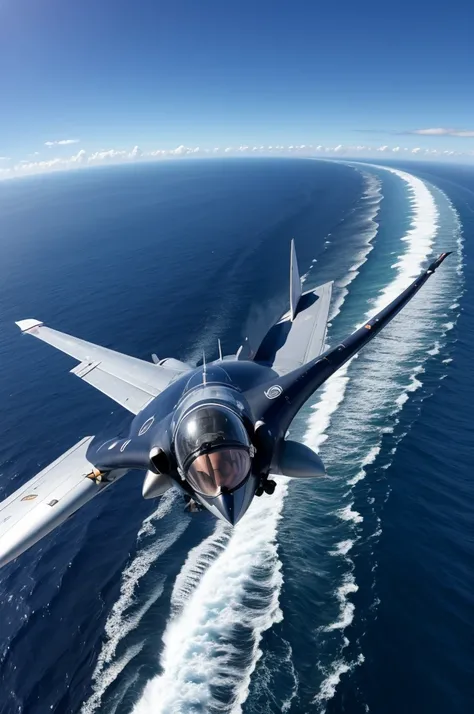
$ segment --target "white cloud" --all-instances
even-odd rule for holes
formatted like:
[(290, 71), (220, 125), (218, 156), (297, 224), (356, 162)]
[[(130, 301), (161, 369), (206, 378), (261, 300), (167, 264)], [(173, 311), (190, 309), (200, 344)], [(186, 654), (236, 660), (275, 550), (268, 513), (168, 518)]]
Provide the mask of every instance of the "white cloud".
[(104, 151), (98, 151), (91, 154), (87, 159), (89, 163), (108, 161), (113, 160), (120, 159), (124, 159), (129, 156), (129, 152), (125, 150), (119, 150), (111, 149)]
[(10, 157), (4, 156), (0, 156), (0, 161), (10, 161)]
[(70, 158), (71, 163), (83, 163), (86, 159), (87, 154), (85, 150), (81, 149), (78, 153)]
[(172, 154), (178, 155), (182, 155), (186, 153), (186, 147), (183, 145), (181, 145), (175, 149), (170, 151), (169, 153)]
[(65, 139), (61, 140), (49, 141), (45, 142), (45, 146), (51, 148), (54, 146), (62, 146), (74, 144), (79, 143), (80, 139)]
[(434, 128), (418, 129), (408, 133), (419, 135), (434, 136), (449, 136), (461, 138), (465, 138), (474, 137), (474, 130), (457, 130), (452, 128), (438, 127), (439, 128)]
[(148, 154), (145, 153), (140, 150), (135, 154), (133, 150), (129, 156), (132, 158), (138, 158), (143, 157), (145, 160), (148, 156), (159, 157), (186, 156), (195, 155), (201, 153), (207, 154), (219, 152), (220, 148), (214, 148), (212, 151), (208, 149), (202, 149), (199, 147), (192, 148), (181, 145), (174, 149), (158, 149), (153, 151)]
[(17, 164), (10, 170), (13, 175), (22, 175), (46, 172), (60, 168), (65, 168), (69, 165), (70, 159), (55, 158), (48, 161), (39, 161), (35, 162), (24, 160)]
[[(217, 155), (234, 156), (243, 154), (253, 156), (284, 154), (294, 155), (296, 150), (300, 156), (315, 156), (319, 153), (335, 157), (360, 155), (369, 157), (377, 152), (411, 155), (432, 159), (436, 158), (465, 157), (472, 161), (474, 155), (474, 151), (461, 152), (417, 147), (418, 148), (360, 145), (345, 145), (339, 144), (335, 146), (312, 145), (290, 145), (286, 147), (279, 144), (268, 146), (250, 146), (242, 144), (237, 148), (230, 147), (209, 149), (200, 147), (188, 147), (181, 145), (175, 148), (160, 149), (144, 152), (137, 146), (130, 149), (103, 149), (90, 153), (83, 149), (68, 157), (57, 157), (46, 160), (40, 160), (31, 155), (15, 164), (11, 163), (4, 164), (0, 171), (0, 179), (75, 169), (83, 167), (109, 164), (132, 163), (136, 161), (179, 160), (183, 158), (203, 157)], [(2, 157), (6, 161), (8, 157)]]

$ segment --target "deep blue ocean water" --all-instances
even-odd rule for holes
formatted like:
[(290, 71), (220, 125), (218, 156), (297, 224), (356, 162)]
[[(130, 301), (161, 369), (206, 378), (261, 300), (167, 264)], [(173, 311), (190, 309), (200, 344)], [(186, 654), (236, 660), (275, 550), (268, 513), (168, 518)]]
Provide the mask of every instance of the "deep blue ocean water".
[(472, 244), (474, 232), (474, 169), (409, 163), (397, 173), (378, 167), (306, 160), (263, 160), (194, 161), (100, 169), (0, 183), (0, 401), (2, 420), (0, 447), (0, 496), (4, 497), (84, 435), (122, 430), (130, 417), (119, 407), (67, 372), (76, 363), (48, 346), (20, 335), (13, 321), (31, 316), (69, 333), (145, 359), (153, 353), (195, 361), (217, 357), (217, 337), (227, 353), (236, 351), (248, 320), (285, 307), (288, 297), (289, 240), (294, 236), (307, 287), (335, 279), (329, 344), (355, 328), (366, 316), (399, 292), (432, 254), (451, 249), (456, 252), (387, 330), (307, 404), (292, 426), (292, 434), (319, 450), (328, 467), (328, 479), (313, 483), (280, 483), (274, 498), (264, 497), (233, 532), (206, 514), (188, 515), (172, 493), (153, 503), (141, 498), (141, 474), (133, 473), (0, 573), (0, 713), (61, 713), (310, 712), (463, 714), (473, 709), (474, 573), (472, 457), (474, 388), (471, 365), (474, 336)]

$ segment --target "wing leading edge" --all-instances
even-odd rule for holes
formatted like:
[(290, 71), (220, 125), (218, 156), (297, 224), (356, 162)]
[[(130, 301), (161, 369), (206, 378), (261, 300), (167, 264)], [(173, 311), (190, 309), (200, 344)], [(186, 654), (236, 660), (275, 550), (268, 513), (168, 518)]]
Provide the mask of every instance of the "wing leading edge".
[(23, 333), (31, 335), (57, 348), (80, 362), (71, 372), (111, 398), (133, 414), (137, 414), (152, 399), (165, 389), (168, 385), (180, 372), (176, 370), (150, 363), (141, 360), (83, 340), (58, 331), (48, 327), (38, 320), (28, 319), (16, 323)]

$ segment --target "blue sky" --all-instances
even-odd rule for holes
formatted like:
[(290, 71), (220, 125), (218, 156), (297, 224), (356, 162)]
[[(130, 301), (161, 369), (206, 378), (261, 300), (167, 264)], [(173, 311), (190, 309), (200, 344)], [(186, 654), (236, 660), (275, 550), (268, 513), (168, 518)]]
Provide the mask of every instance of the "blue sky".
[(152, 152), (199, 149), (282, 146), (324, 147), (318, 151), (354, 147), (362, 155), (385, 147), (384, 154), (396, 149), (434, 156), (458, 152), (474, 160), (474, 117), (472, 29), (474, 14), (471, 3), (454, 1), (448, 5), (402, 1), (388, 6), (383, 2), (244, 0), (238, 2), (203, 0), (0, 0), (0, 157), (0, 167), (4, 172), (14, 164), (64, 162), (76, 155), (78, 163), (107, 152), (106, 160), (138, 157)]

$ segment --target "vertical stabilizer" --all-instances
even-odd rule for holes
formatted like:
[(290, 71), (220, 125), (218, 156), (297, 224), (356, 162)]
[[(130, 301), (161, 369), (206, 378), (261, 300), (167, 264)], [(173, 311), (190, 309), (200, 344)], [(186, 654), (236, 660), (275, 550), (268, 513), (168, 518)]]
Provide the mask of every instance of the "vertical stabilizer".
[(291, 321), (293, 321), (296, 315), (298, 303), (302, 293), (302, 286), (298, 268), (294, 240), (293, 238), (291, 241), (290, 276), (290, 311)]

